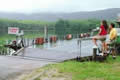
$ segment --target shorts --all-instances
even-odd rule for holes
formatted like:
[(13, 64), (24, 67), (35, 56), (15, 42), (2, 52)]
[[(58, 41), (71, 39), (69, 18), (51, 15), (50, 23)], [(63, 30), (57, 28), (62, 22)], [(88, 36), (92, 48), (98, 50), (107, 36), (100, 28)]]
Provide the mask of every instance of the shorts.
[(92, 37), (97, 40), (101, 40), (99, 41), (105, 42), (106, 39), (106, 35), (102, 36), (99, 35)]
[(111, 46), (111, 49), (115, 49), (116, 45), (116, 44), (115, 40), (113, 40), (105, 43), (110, 46)]

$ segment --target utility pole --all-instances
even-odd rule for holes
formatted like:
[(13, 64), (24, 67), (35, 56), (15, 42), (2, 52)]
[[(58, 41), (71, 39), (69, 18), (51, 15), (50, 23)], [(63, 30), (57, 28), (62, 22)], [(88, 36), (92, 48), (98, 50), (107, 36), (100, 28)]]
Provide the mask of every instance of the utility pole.
[(46, 24), (44, 27), (44, 39), (45, 43), (48, 37), (48, 32)]

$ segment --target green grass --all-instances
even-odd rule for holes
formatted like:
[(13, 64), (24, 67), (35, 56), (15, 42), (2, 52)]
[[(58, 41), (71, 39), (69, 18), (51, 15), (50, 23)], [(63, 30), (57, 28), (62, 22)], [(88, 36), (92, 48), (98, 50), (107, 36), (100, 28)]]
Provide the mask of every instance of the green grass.
[[(70, 78), (71, 76), (71, 80), (120, 80), (120, 57), (116, 57), (118, 58), (115, 60), (112, 59), (112, 57), (109, 57), (106, 61), (101, 63), (102, 62), (85, 62), (69, 61), (60, 63), (51, 65), (47, 65), (47, 66), (36, 70), (36, 74), (34, 75), (36, 75), (42, 71), (46, 71), (50, 72), (50, 70), (52, 70), (57, 69), (59, 74), (60, 74), (69, 75)], [(38, 77), (34, 80), (42, 80), (41, 78), (43, 77), (41, 76)], [(59, 75), (58, 79), (61, 76)], [(26, 80), (30, 80), (28, 79), (23, 79)], [(70, 79), (66, 79), (64, 80), (68, 80)], [(52, 74), (53, 73), (49, 74), (52, 75)], [(54, 75), (53, 77), (55, 77)]]
[(0, 36), (0, 40), (9, 40), (17, 38), (14, 36), (16, 35), (2, 35), (4, 36)]
[(42, 34), (28, 34), (24, 35), (24, 38), (35, 38), (40, 37), (44, 37), (44, 34), (40, 33)]
[(109, 58), (105, 63), (93, 62), (86, 62), (80, 63), (82, 62), (71, 61), (62, 63), (55, 65), (52, 66), (55, 67), (58, 69), (59, 69), (60, 72), (65, 73), (63, 72), (71, 73), (72, 75), (72, 80), (97, 80), (95, 79), (102, 80), (120, 80), (120, 57), (119, 57), (115, 60), (113, 60), (110, 56)]
[(2, 35), (4, 36), (0, 36), (0, 44), (1, 46), (6, 44), (6, 41), (16, 40), (14, 39), (16, 38), (15, 35)]

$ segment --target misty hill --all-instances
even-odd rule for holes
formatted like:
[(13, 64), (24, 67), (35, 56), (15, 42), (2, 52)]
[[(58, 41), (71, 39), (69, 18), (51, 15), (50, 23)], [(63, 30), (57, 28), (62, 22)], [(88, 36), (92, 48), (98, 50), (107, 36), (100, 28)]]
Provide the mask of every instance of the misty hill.
[(101, 10), (95, 11), (88, 11), (80, 12), (66, 13), (37, 13), (29, 14), (15, 13), (10, 13), (0, 12), (0, 18), (14, 19), (19, 20), (35, 20), (50, 21), (55, 21), (59, 19), (65, 19), (69, 20), (76, 19), (89, 19), (93, 18), (100, 19), (116, 19), (117, 18), (117, 14), (120, 13), (120, 8), (112, 8), (110, 9)]

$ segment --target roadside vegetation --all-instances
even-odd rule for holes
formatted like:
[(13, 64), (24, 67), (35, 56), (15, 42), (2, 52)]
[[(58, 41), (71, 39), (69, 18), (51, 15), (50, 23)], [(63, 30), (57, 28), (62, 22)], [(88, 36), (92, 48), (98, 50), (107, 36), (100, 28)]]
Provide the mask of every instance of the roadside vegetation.
[[(35, 36), (43, 36), (44, 29), (45, 25), (48, 29), (48, 33), (51, 34), (56, 35), (54, 34), (59, 35), (74, 34), (86, 33), (92, 31), (90, 30), (100, 26), (100, 20), (96, 19), (92, 19), (80, 20), (67, 20), (59, 19), (58, 21), (54, 22), (41, 21), (33, 20), (14, 20), (4, 19), (0, 19), (0, 41), (1, 39), (1, 37), (5, 37), (3, 38), (2, 39), (10, 39), (11, 37), (10, 35), (10, 37), (7, 35), (8, 31), (8, 27), (18, 27), (21, 29), (19, 30), (24, 30), (25, 36), (26, 37), (33, 38)], [(110, 22), (112, 21), (107, 21)], [(113, 22), (115, 22), (114, 20)]]
[(1, 40), (0, 45), (3, 41), (4, 42), (7, 40), (15, 39), (15, 35), (8, 35), (8, 27), (18, 27), (21, 29), (19, 30), (24, 30), (24, 37), (26, 38), (30, 38), (32, 39), (38, 37), (43, 37), (44, 35), (44, 27), (46, 26), (48, 29), (48, 36), (53, 35), (60, 35), (60, 36), (62, 35), (63, 36), (67, 34), (72, 34), (74, 35), (82, 33), (87, 32), (91, 29), (95, 28), (95, 27), (99, 26), (99, 22), (101, 21), (95, 19), (85, 20), (63, 20), (61, 19), (55, 22), (38, 21), (36, 20), (37, 21), (29, 20), (14, 20), (4, 19), (0, 19), (0, 42)]
[(45, 66), (45, 67), (38, 69), (37, 69), (30, 73), (24, 75), (21, 79), (22, 80), (32, 80), (30, 79), (35, 80), (120, 80), (120, 56), (118, 57), (116, 58), (118, 59), (113, 60), (111, 56), (106, 60), (107, 61), (100, 63), (102, 62), (84, 62), (70, 61), (54, 64)]

